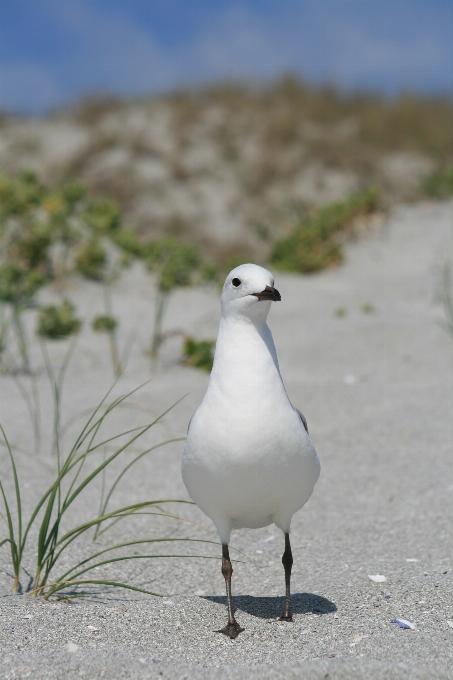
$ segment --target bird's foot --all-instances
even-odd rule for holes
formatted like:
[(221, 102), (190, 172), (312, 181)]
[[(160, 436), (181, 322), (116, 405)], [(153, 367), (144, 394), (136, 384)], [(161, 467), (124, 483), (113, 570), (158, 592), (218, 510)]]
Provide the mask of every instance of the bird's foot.
[(233, 623), (229, 623), (222, 629), (215, 632), (221, 633), (227, 636), (231, 639), (235, 639), (240, 633), (245, 630), (235, 621)]
[(293, 618), (291, 614), (287, 615), (284, 614), (276, 620), (280, 621), (293, 622)]

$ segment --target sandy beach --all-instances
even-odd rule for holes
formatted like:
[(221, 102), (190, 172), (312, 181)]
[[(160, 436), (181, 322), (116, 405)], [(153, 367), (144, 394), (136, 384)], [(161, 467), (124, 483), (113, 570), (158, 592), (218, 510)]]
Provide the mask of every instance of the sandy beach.
[[(292, 527), (294, 623), (276, 622), (284, 601), (283, 538), (276, 526), (233, 533), (234, 563), (233, 589), (236, 617), (245, 630), (234, 642), (214, 632), (227, 622), (219, 545), (190, 543), (156, 548), (155, 553), (201, 554), (217, 559), (139, 559), (98, 568), (99, 578), (113, 578), (163, 594), (164, 598), (105, 587), (86, 586), (86, 597), (56, 603), (12, 592), (13, 579), (7, 546), (0, 547), (0, 678), (170, 679), (303, 678), (307, 680), (402, 679), (412, 680), (453, 678), (453, 612), (453, 339), (440, 325), (444, 314), (435, 294), (440, 265), (452, 255), (453, 205), (451, 201), (397, 206), (358, 241), (347, 246), (344, 265), (313, 276), (275, 275), (283, 302), (273, 305), (269, 319), (286, 388), (292, 402), (304, 412), (321, 462), (321, 477), (309, 502), (294, 518)], [(111, 394), (120, 395), (149, 380), (103, 427), (114, 434), (147, 422), (184, 397), (137, 445), (137, 451), (171, 438), (184, 438), (189, 419), (204, 395), (209, 375), (180, 364), (181, 333), (215, 339), (219, 314), (219, 292), (213, 288), (179, 289), (171, 298), (164, 330), (172, 333), (163, 346), (159, 366), (153, 370), (147, 353), (152, 327), (154, 292), (151, 278), (136, 266), (126, 271), (113, 293), (114, 312), (121, 320), (118, 342), (124, 347), (129, 329), (136, 328), (136, 338), (128, 366)], [(15, 450), (27, 515), (49, 482), (57, 464), (52, 452), (52, 395), (38, 342), (33, 340), (32, 355), (40, 396), (42, 434), (41, 451), (33, 454), (33, 426), (13, 376), (0, 376), (0, 420)], [(67, 374), (62, 397), (63, 421), (79, 416), (66, 431), (64, 446), (69, 445), (87, 417), (82, 412), (98, 404), (114, 381), (106, 338), (91, 332), (89, 320), (102, 311), (102, 291), (94, 283), (76, 282), (66, 290), (85, 322)], [(189, 499), (180, 475), (181, 441), (157, 449), (130, 469), (115, 492), (114, 507), (152, 499)], [(145, 515), (117, 524), (93, 546), (90, 534), (62, 558), (62, 569), (100, 547), (137, 537), (187, 537), (219, 541), (210, 522), (195, 506), (168, 505), (191, 523)], [(94, 486), (90, 495), (74, 506), (67, 526), (98, 510), (100, 489)], [(23, 592), (30, 586), (36, 560), (32, 531), (21, 578)], [(48, 343), (52, 366), (60, 366), (69, 342)], [(12, 493), (12, 479), (5, 448), (0, 448), (0, 466), (8, 495)], [(391, 619), (408, 619), (416, 629), (400, 628)], [(57, 300), (56, 291), (45, 290), (41, 300)], [(369, 579), (369, 575), (386, 576), (380, 583)], [(151, 549), (137, 546), (144, 555)]]

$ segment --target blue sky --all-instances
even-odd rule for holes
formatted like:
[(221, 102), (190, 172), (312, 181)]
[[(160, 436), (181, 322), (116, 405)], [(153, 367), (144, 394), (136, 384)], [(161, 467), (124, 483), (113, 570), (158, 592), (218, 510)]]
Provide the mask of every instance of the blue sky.
[(264, 81), (291, 70), (314, 83), (333, 81), (343, 88), (377, 90), (391, 95), (405, 88), (427, 93), (453, 92), (453, 0), (0, 0), (0, 106), (4, 109), (41, 113), (52, 107), (68, 103), (87, 93), (110, 93), (132, 95), (166, 91), (178, 86), (209, 82), (219, 79)]

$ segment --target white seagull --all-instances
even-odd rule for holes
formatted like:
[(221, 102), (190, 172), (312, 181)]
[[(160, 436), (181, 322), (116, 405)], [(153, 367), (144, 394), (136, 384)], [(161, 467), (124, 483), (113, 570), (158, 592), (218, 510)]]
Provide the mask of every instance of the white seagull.
[(284, 532), (285, 548), (282, 560), (285, 571), (286, 595), (284, 612), (279, 620), (291, 621), (290, 578), (293, 561), (289, 536), (291, 518), (309, 499), (320, 473), (320, 464), (309, 435), (305, 417), (290, 403), (280, 374), (276, 352), (271, 332), (266, 322), (272, 301), (282, 300), (270, 271), (253, 264), (244, 264), (232, 270), (225, 280), (221, 297), (221, 316), (213, 367), (205, 397), (190, 422), (182, 460), (183, 479), (190, 496), (215, 525), (222, 544), (222, 573), (225, 579), (228, 605), (228, 623), (220, 632), (234, 639), (243, 630), (234, 618), (231, 591), (232, 568), (228, 548), (231, 530), (242, 528), (260, 528), (274, 523)]

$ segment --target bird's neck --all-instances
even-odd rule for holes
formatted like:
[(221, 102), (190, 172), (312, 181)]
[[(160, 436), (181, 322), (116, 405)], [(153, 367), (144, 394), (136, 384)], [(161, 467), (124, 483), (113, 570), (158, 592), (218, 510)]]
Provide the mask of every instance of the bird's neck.
[(229, 393), (239, 399), (252, 391), (256, 394), (261, 388), (268, 389), (273, 384), (277, 388), (282, 387), (276, 352), (271, 332), (265, 321), (257, 323), (245, 318), (230, 318), (222, 317), (220, 324), (209, 388), (215, 390), (220, 389), (224, 394)]

